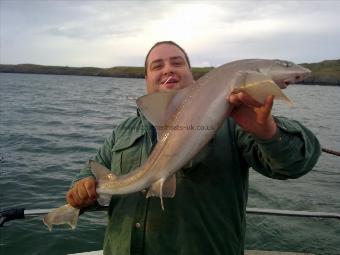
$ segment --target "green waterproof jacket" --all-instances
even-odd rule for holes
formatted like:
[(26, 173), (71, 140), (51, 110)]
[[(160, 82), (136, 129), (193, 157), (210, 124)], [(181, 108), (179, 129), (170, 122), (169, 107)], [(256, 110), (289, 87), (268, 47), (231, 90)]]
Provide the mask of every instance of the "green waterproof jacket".
[[(150, 255), (207, 255), (234, 255), (243, 254), (244, 248), (246, 221), (246, 208), (248, 192), (248, 176), (250, 167), (268, 177), (279, 179), (297, 178), (311, 170), (317, 161), (320, 154), (320, 144), (313, 134), (299, 123), (285, 118), (275, 118), (279, 128), (277, 133), (271, 141), (263, 141), (257, 140), (237, 126), (232, 119), (228, 118), (213, 138), (197, 156), (176, 174), (177, 182), (176, 194), (174, 198), (164, 198), (165, 211), (161, 209), (160, 199), (154, 197), (146, 199), (146, 191), (122, 196), (114, 196), (111, 201), (108, 213), (109, 220), (104, 241), (104, 255), (113, 255), (141, 254)], [(128, 119), (114, 129), (112, 135), (107, 138), (94, 159), (119, 175), (125, 174), (135, 169), (145, 162), (156, 142), (154, 128), (143, 116), (139, 115)], [(91, 175), (90, 170), (86, 168), (80, 172), (75, 181)]]

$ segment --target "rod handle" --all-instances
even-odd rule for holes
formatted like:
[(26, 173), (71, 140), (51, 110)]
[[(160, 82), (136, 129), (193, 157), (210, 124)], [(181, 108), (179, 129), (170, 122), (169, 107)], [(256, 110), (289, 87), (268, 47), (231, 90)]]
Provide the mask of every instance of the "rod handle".
[(12, 220), (19, 219), (23, 219), (25, 218), (24, 213), (25, 208), (18, 208), (16, 209), (9, 209), (2, 211), (0, 211), (0, 227), (3, 227), (4, 223)]

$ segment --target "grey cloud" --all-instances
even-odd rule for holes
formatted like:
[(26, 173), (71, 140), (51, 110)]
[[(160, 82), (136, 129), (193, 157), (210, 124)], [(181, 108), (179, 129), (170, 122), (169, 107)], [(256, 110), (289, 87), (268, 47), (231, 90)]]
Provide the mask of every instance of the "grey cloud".
[(258, 38), (255, 40), (246, 40), (232, 41), (227, 39), (217, 42), (211, 47), (203, 52), (196, 52), (191, 55), (193, 64), (205, 62), (210, 62), (214, 67), (233, 60), (249, 58), (267, 58), (272, 59), (277, 58), (289, 60), (299, 63), (312, 62), (316, 62), (328, 59), (339, 59), (340, 57), (340, 36), (334, 36), (333, 32), (325, 33), (320, 37), (318, 33), (312, 34), (306, 34), (302, 36), (299, 33), (285, 32), (278, 34), (269, 36), (269, 37)]
[[(16, 1), (12, 3), (5, 3), (5, 11), (6, 29), (12, 31), (16, 28), (29, 29), (29, 32), (34, 34), (60, 36), (76, 39), (95, 39), (102, 36), (126, 36), (133, 35), (138, 32), (142, 31), (145, 20), (161, 17), (164, 10), (164, 4), (155, 2), (151, 2), (147, 4), (141, 1), (47, 1), (43, 2), (37, 1)], [(152, 8), (152, 14), (149, 12)]]
[(92, 27), (76, 26), (65, 27), (61, 27), (55, 26), (57, 27), (52, 27), (45, 30), (40, 33), (43, 34), (49, 34), (55, 36), (59, 36), (66, 37), (74, 39), (78, 39), (91, 40), (102, 39), (106, 37), (115, 37), (113, 36), (119, 37), (132, 35), (137, 33), (141, 31), (141, 29), (137, 27), (116, 26), (100, 27), (95, 27), (97, 26)]
[[(208, 2), (184, 1), (179, 4), (208, 4), (216, 6), (214, 15), (208, 17), (214, 22), (203, 29), (203, 33), (216, 30), (219, 34), (214, 34), (209, 37), (199, 38), (197, 42), (192, 42), (198, 52), (191, 52), (187, 49), (192, 59), (193, 65), (208, 62), (215, 66), (234, 59), (256, 57), (277, 57), (288, 58), (297, 62), (309, 62), (326, 58), (339, 58), (340, 32), (340, 25), (338, 15), (340, 11), (340, 2), (334, 1), (213, 1)], [(80, 58), (76, 54), (80, 52), (83, 57), (89, 48), (99, 53), (99, 48), (107, 42), (121, 43), (121, 39), (126, 41), (137, 34), (140, 41), (145, 38), (143, 31), (155, 24), (165, 16), (169, 17), (173, 9), (179, 6), (171, 1), (27, 1), (1, 1), (1, 27), (0, 31), (1, 43), (1, 58), (19, 63), (40, 56), (38, 63), (45, 61), (70, 61), (70, 57), (65, 60), (61, 60), (61, 52), (67, 52), (67, 56), (72, 53), (72, 59)], [(254, 29), (254, 22), (262, 20), (277, 21), (278, 26), (268, 30)], [(117, 54), (114, 59), (125, 65), (140, 64), (133, 57), (121, 56)], [(238, 33), (239, 24), (247, 28), (249, 23), (249, 31)], [(58, 52), (50, 54), (47, 59), (46, 52)], [(195, 13), (187, 13), (194, 17)], [(81, 44), (77, 44), (77, 40), (81, 40)], [(133, 54), (139, 54), (136, 49)], [(74, 45), (82, 46), (74, 48)], [(97, 42), (85, 44), (93, 41)]]
[(262, 1), (227, 1), (223, 2), (219, 1), (214, 4), (220, 9), (226, 11), (227, 15), (220, 17), (220, 20), (226, 22), (233, 22), (245, 20), (252, 20), (275, 17), (280, 18), (292, 18), (297, 17), (301, 15), (307, 14), (311, 16), (315, 15), (319, 16), (332, 16), (336, 17), (339, 11), (340, 5), (340, 1), (273, 1), (264, 0)]

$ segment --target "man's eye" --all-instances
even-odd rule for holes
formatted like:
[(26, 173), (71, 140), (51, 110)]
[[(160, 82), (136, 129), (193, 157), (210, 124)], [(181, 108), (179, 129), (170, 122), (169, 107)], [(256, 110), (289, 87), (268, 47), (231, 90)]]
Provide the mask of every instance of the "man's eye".
[(177, 61), (173, 63), (175, 66), (182, 66), (184, 64), (183, 61)]
[(151, 70), (156, 70), (161, 68), (161, 64), (156, 64), (158, 65), (152, 65)]

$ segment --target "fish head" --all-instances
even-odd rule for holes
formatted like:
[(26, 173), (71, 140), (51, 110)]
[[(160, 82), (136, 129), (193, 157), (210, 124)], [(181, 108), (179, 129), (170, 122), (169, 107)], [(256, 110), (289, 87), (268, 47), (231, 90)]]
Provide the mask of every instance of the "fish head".
[(291, 84), (295, 84), (302, 81), (303, 80), (307, 77), (311, 75), (311, 71), (308, 69), (289, 61), (281, 60), (272, 60), (271, 63), (259, 68), (260, 70), (259, 71), (272, 78), (273, 81), (282, 89), (286, 88), (287, 86)]

